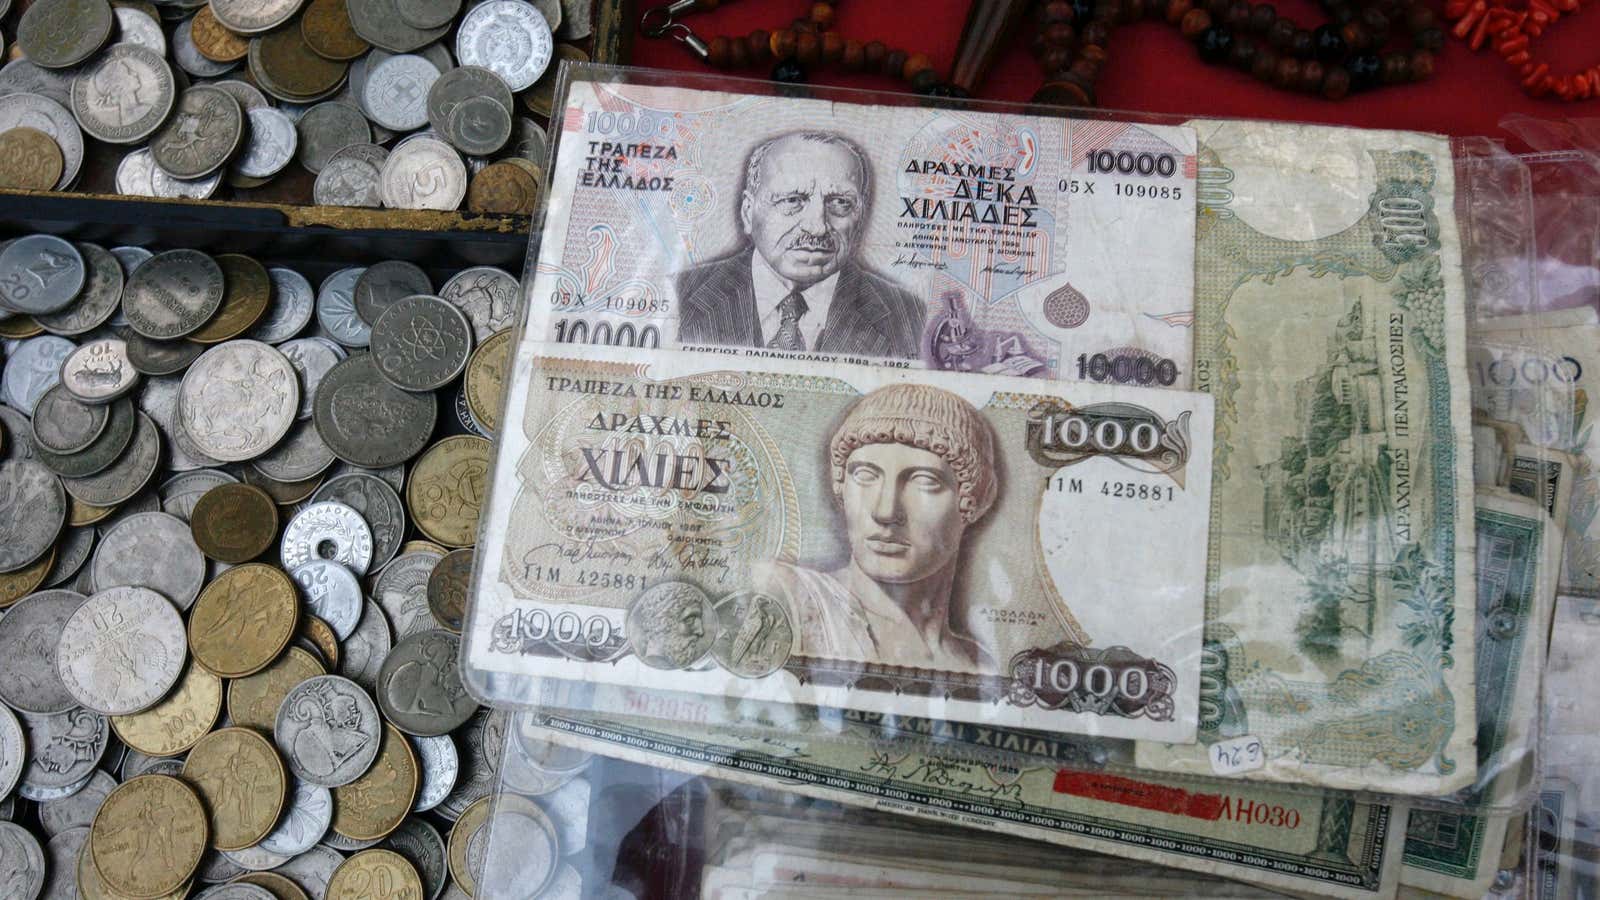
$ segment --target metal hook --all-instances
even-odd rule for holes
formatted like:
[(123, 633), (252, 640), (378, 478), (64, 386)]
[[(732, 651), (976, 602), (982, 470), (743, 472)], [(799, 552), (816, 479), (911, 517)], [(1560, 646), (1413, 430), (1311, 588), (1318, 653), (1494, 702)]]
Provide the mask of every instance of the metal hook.
[[(679, 14), (693, 9), (699, 0), (673, 0), (673, 2), (654, 7), (646, 11), (641, 18), (640, 25), (641, 30), (647, 37), (660, 38), (666, 35), (677, 23), (675, 17)], [(652, 16), (659, 17), (659, 24), (651, 24)], [(683, 36), (676, 39), (688, 41)], [(693, 38), (692, 32), (688, 32), (688, 37)]]

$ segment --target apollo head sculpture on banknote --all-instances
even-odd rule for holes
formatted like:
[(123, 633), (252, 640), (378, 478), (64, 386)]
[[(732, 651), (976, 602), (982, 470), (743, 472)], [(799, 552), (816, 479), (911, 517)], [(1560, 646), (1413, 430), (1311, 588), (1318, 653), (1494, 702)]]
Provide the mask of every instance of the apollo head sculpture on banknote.
[(905, 358), (917, 358), (926, 315), (923, 301), (859, 258), (872, 204), (871, 168), (865, 151), (847, 136), (831, 131), (798, 131), (776, 135), (755, 146), (748, 156), (736, 213), (743, 240), (732, 252), (677, 273), (675, 287), (680, 304), (679, 341), (683, 344), (717, 344)]
[(952, 623), (955, 584), (964, 534), (993, 507), (998, 491), (993, 430), (976, 408), (956, 394), (929, 385), (884, 386), (853, 404), (829, 442), (832, 489), (841, 512), (850, 558), (833, 572), (776, 563), (763, 573), (769, 588), (787, 598), (799, 633), (798, 652), (807, 656), (956, 671), (997, 671), (997, 664), (988, 648)]

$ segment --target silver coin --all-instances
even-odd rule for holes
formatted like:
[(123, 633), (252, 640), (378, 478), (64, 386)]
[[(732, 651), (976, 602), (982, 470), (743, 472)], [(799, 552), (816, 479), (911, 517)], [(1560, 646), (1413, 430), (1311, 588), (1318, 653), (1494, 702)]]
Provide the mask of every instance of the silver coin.
[(506, 747), (500, 762), (499, 772), (501, 783), (508, 788), (524, 795), (542, 797), (556, 791), (573, 779), (577, 773), (572, 771), (552, 771), (538, 764), (519, 740), (514, 739), (506, 742)]
[(110, 732), (108, 719), (89, 710), (73, 707), (63, 712), (42, 715), (24, 714), (19, 716), (25, 731), (28, 758), (18, 789), (20, 796), (40, 802), (69, 796), (87, 786), (109, 742)]
[(522, 0), (487, 0), (469, 11), (462, 19), (456, 36), (456, 57), (461, 65), (483, 66), (498, 73), (514, 92), (525, 90), (536, 82), (548, 66), (553, 54), (553, 42), (550, 27), (537, 9)]
[(459, 309), (443, 299), (427, 295), (416, 295), (401, 299), (390, 305), (373, 326), (371, 338), (372, 358), (379, 372), (392, 384), (404, 390), (417, 393), (434, 391), (456, 380), (465, 369), (473, 344), (471, 323)]
[(334, 561), (317, 558), (295, 567), (290, 574), (299, 587), (301, 595), (310, 611), (329, 625), (341, 641), (349, 637), (355, 630), (362, 616), (364, 603), (361, 587), (355, 576), (342, 565)]
[(366, 269), (357, 281), (353, 293), (353, 298), (358, 315), (369, 324), (373, 324), (390, 305), (412, 295), (433, 293), (432, 282), (421, 268), (412, 263), (396, 260), (377, 262)]
[(218, 171), (232, 158), (242, 142), (244, 131), (244, 116), (237, 101), (226, 91), (204, 85), (197, 85), (186, 90), (177, 100), (171, 118), (151, 139), (150, 149), (157, 168), (177, 179), (199, 179)]
[(397, 853), (411, 863), (421, 878), (423, 887), (422, 898), (428, 900), (438, 895), (449, 878), (447, 848), (444, 840), (433, 826), (420, 818), (409, 817), (378, 846)]
[[(208, 459), (193, 447), (186, 433), (178, 427), (177, 401), (182, 379), (175, 376), (148, 377), (138, 396), (139, 407), (154, 421), (168, 450), (165, 466), (173, 472), (185, 472), (214, 466), (216, 461)], [(179, 518), (187, 518), (187, 512)]]
[(384, 206), (397, 209), (420, 209), (453, 210), (458, 208), (466, 193), (468, 177), (465, 165), (456, 150), (444, 142), (434, 138), (420, 137), (400, 145), (389, 154), (381, 173), (381, 187)]
[(9, 406), (0, 405), (0, 429), (7, 437), (0, 449), (0, 462), (16, 460), (30, 460), (36, 458), (31, 438), (31, 425), (27, 417)]
[(295, 420), (300, 401), (299, 384), (292, 365), (279, 350), (258, 341), (234, 340), (215, 346), (203, 353), (184, 376), (178, 399), (178, 413), (182, 428), (205, 455), (224, 462), (240, 462), (260, 456), (279, 443)]
[(142, 247), (128, 245), (124, 246), (113, 247), (110, 251), (122, 266), (125, 280), (140, 265), (154, 256), (153, 252)]
[(372, 133), (366, 118), (357, 107), (343, 102), (331, 101), (314, 105), (295, 124), (300, 137), (298, 155), (301, 165), (313, 174), (319, 173), (327, 162), (339, 151), (351, 145), (366, 144), (372, 142)]
[(92, 581), (98, 591), (118, 587), (140, 587), (152, 590), (182, 610), (187, 610), (198, 596), (207, 575), (206, 558), (195, 543), (186, 519), (163, 512), (148, 512), (129, 516), (106, 532), (91, 564)]
[[(313, 317), (315, 294), (310, 284), (299, 272), (283, 267), (269, 267), (268, 272), (272, 287), (270, 306), (263, 317), (247, 334), (248, 338), (275, 345), (288, 341), (305, 328)], [(310, 397), (310, 390), (303, 390), (303, 396)]]
[[(270, 870), (287, 862), (293, 856), (286, 854), (275, 853), (258, 844), (253, 846), (237, 850), (221, 851), (221, 855), (231, 863), (250, 872)], [(201, 896), (210, 896), (209, 893)]]
[[(238, 882), (231, 882), (211, 886), (197, 894), (192, 900), (276, 900), (274, 894), (266, 888), (251, 884)], [(229, 851), (222, 855), (231, 857), (239, 855), (244, 851)]]
[(458, 423), (465, 432), (492, 440), (493, 435), (478, 421), (471, 411), (466, 398), (464, 385), (458, 387), (455, 394), (454, 407)]
[(199, 199), (211, 198), (221, 182), (221, 171), (199, 179), (187, 180), (174, 178), (156, 166), (150, 150), (146, 147), (131, 152), (123, 157), (116, 171), (115, 182), (118, 193), (129, 196)]
[(46, 875), (46, 862), (44, 853), (35, 837), (23, 827), (11, 822), (0, 822), (0, 895), (18, 900), (35, 900), (43, 889)]
[(195, 250), (177, 249), (158, 254), (144, 264), (129, 278), (123, 294), (123, 310), (133, 331), (145, 337), (156, 340), (173, 340), (197, 331), (213, 318), (220, 307), (225, 293), (224, 277), (221, 268), (210, 256)]
[(593, 11), (589, 0), (560, 0), (563, 11), (563, 19), (561, 25), (555, 30), (555, 36), (562, 41), (577, 41), (590, 36), (593, 28), (592, 21)]
[(249, 137), (244, 149), (231, 166), (231, 174), (251, 178), (269, 178), (279, 173), (294, 159), (298, 146), (298, 135), (295, 122), (278, 110), (267, 107), (248, 110)]
[(167, 50), (166, 38), (159, 22), (141, 10), (129, 7), (112, 7), (117, 29), (117, 42), (133, 44), (150, 50), (161, 57), (165, 57)]
[(455, 789), (433, 812), (454, 822), (468, 806), (495, 790), (498, 780), (496, 761), (504, 746), (509, 714), (502, 710), (480, 709), (459, 732), (459, 772)]
[(41, 803), (37, 810), (40, 824), (48, 835), (55, 836), (72, 829), (90, 826), (102, 802), (118, 785), (117, 780), (102, 769), (95, 769), (91, 775), (86, 786), (71, 796)]
[[(132, 516), (161, 512), (159, 497), (156, 491), (146, 491), (120, 505), (112, 515), (97, 523), (97, 531), (101, 540), (108, 534)], [(97, 590), (91, 575), (89, 584)]]
[(77, 299), (85, 284), (87, 276), (86, 265), (79, 251), (72, 243), (52, 235), (34, 234), (10, 241), (0, 253), (0, 304), (15, 312), (30, 314), (53, 313), (68, 307)]
[(214, 0), (210, 4), (213, 14), (219, 23), (229, 30), (238, 34), (251, 35), (269, 31), (290, 20), (301, 8), (302, 0)]
[(124, 781), (146, 774), (163, 774), (180, 777), (185, 756), (167, 757), (151, 757), (130, 749), (126, 754), (120, 770)]
[(378, 709), (364, 690), (352, 680), (336, 675), (323, 675), (304, 680), (287, 694), (279, 708), (273, 731), (274, 740), (296, 778), (314, 785), (331, 788), (349, 784), (364, 775), (375, 761), (380, 747), (383, 724)]
[(418, 29), (407, 23), (398, 13), (395, 0), (353, 0), (349, 4), (349, 14), (353, 28), (360, 37), (376, 47), (395, 53), (410, 53), (443, 37), (449, 31), (449, 23), (430, 29)]
[(109, 4), (103, 0), (44, 0), (27, 5), (17, 24), (16, 38), (18, 46), (26, 56), (39, 65), (51, 68), (68, 68), (82, 63), (102, 47), (110, 36), (114, 22)]
[(347, 853), (354, 853), (377, 845), (382, 839), (360, 840), (353, 840), (331, 829), (324, 838), (322, 845)]
[(355, 474), (371, 475), (382, 480), (398, 493), (404, 491), (405, 479), (405, 467), (403, 463), (383, 468), (377, 469), (354, 465), (341, 461), (330, 471), (329, 481), (348, 475)]
[[(247, 113), (253, 109), (270, 107), (271, 104), (263, 93), (252, 84), (238, 79), (227, 79), (209, 83), (214, 87), (228, 92), (239, 104), (242, 110)], [(294, 122), (294, 117), (290, 115), (290, 121)], [(284, 112), (288, 116), (288, 111), (280, 110)]]
[(316, 314), (319, 323), (335, 341), (346, 347), (365, 348), (370, 340), (370, 327), (358, 314), (354, 301), (354, 288), (365, 269), (361, 267), (352, 267), (339, 270), (326, 278), (319, 287), (316, 302)]
[[(29, 565), (47, 553), (54, 544), (66, 520), (66, 499), (60, 479), (36, 460), (9, 460), (0, 463), (0, 573), (17, 571)], [(0, 699), (5, 699), (4, 689), (0, 689)]]
[(194, 19), (190, 17), (182, 21), (174, 30), (172, 36), (172, 57), (181, 69), (191, 75), (201, 78), (215, 78), (231, 71), (239, 65), (238, 61), (228, 62), (220, 62), (212, 60), (200, 53), (193, 40), (192, 31)]
[(365, 108), (377, 124), (395, 131), (409, 131), (427, 125), (427, 99), (430, 87), (440, 78), (439, 70), (424, 58), (409, 54), (392, 56), (369, 68), (361, 100)]
[(53, 70), (38, 66), (24, 58), (13, 60), (0, 69), (0, 95), (23, 94), (35, 94), (48, 98), (64, 108), (70, 105), (71, 84), (75, 73), (71, 70)]
[(271, 870), (286, 877), (307, 893), (311, 900), (324, 900), (327, 886), (334, 872), (345, 859), (341, 854), (322, 845), (313, 847), (273, 870)]
[(431, 395), (408, 394), (388, 383), (377, 371), (368, 354), (359, 354), (342, 362), (326, 375), (316, 400), (314, 420), (319, 431), (338, 457), (346, 462), (376, 468), (386, 467), (408, 460), (422, 450), (431, 435), (437, 419), (437, 403)]
[(206, 349), (205, 345), (183, 340), (165, 341), (150, 340), (128, 328), (120, 332), (126, 344), (129, 361), (137, 371), (146, 376), (166, 376), (184, 370)]
[(558, 842), (564, 854), (570, 855), (583, 849), (587, 843), (588, 821), (592, 797), (592, 787), (586, 778), (574, 778), (553, 792), (537, 799), (538, 804), (550, 817), (557, 830)]
[(47, 843), (45, 849), (47, 877), (41, 897), (45, 900), (75, 900), (78, 896), (76, 873), (79, 856), (86, 846), (90, 831), (89, 825), (85, 825), (53, 835)]
[(369, 569), (380, 569), (388, 564), (403, 542), (406, 528), (406, 517), (402, 501), (394, 488), (377, 476), (365, 474), (351, 474), (328, 479), (310, 498), (311, 502), (331, 501), (341, 503), (355, 510), (368, 525), (373, 536), (373, 555)]
[(176, 101), (177, 88), (173, 73), (160, 53), (140, 45), (126, 43), (112, 46), (78, 74), (73, 83), (71, 109), (83, 131), (96, 139), (115, 144), (130, 144), (149, 138), (165, 121)]
[(515, 324), (521, 300), (521, 285), (517, 278), (498, 268), (487, 266), (479, 266), (462, 270), (446, 282), (438, 295), (457, 306), (471, 322), (476, 343), (481, 343), (494, 334)]
[(94, 244), (78, 243), (77, 247), (85, 263), (86, 273), (84, 286), (74, 303), (56, 313), (34, 315), (35, 321), (45, 330), (57, 335), (72, 336), (85, 334), (106, 323), (120, 308), (120, 301), (125, 279), (121, 266), (110, 252)]
[(405, 733), (422, 736), (444, 734), (465, 723), (477, 709), (476, 701), (468, 694), (460, 674), (458, 662), (460, 643), (457, 636), (441, 628), (409, 635), (398, 642), (385, 660), (378, 677), (377, 699), (386, 719)]
[(195, 874), (195, 879), (201, 882), (213, 884), (228, 881), (246, 873), (248, 870), (234, 862), (222, 853), (214, 850), (208, 850), (204, 854)]
[(83, 162), (84, 148), (82, 132), (66, 105), (37, 94), (17, 93), (0, 97), (0, 133), (19, 127), (32, 127), (45, 133), (55, 140), (62, 152), (64, 164), (62, 174), (56, 185), (56, 190), (64, 190), (75, 182)]
[(375, 164), (366, 160), (353, 157), (342, 157), (329, 160), (317, 175), (313, 188), (313, 198), (316, 205), (368, 208), (378, 208), (382, 206), (381, 187), (381, 163)]
[(81, 344), (64, 359), (61, 368), (61, 387), (80, 401), (89, 404), (104, 404), (124, 396), (139, 383), (139, 374), (128, 359), (126, 342), (116, 338), (102, 338)]
[(333, 810), (332, 796), (328, 788), (296, 780), (284, 811), (273, 831), (260, 841), (260, 847), (269, 852), (292, 857), (310, 849), (318, 843), (331, 825)]
[(401, 638), (437, 629), (437, 623), (433, 620), (427, 598), (427, 585), (432, 572), (443, 556), (428, 550), (416, 550), (400, 556), (383, 568), (373, 586), (373, 596), (393, 625), (395, 634)]
[(220, 485), (238, 483), (238, 479), (222, 470), (202, 468), (177, 475), (163, 483), (159, 489), (161, 511), (186, 523), (190, 520), (194, 507), (205, 493)]
[(463, 101), (453, 108), (444, 133), (453, 146), (477, 160), (499, 151), (510, 139), (513, 126), (512, 116), (496, 101), (487, 97), (473, 97)]
[(26, 761), (27, 756), (22, 726), (9, 708), (0, 706), (0, 796), (9, 796), (18, 783)]
[(549, 141), (546, 130), (533, 119), (525, 116), (518, 116), (514, 139), (515, 141), (513, 151), (516, 155), (538, 164), (542, 167), (548, 163)]
[(84, 450), (104, 432), (109, 418), (109, 410), (106, 406), (88, 405), (73, 397), (60, 383), (48, 390), (36, 405), (32, 422), (32, 434), (35, 446), (59, 454), (71, 454)]
[(135, 413), (137, 421), (131, 441), (126, 449), (109, 468), (86, 477), (62, 478), (62, 484), (68, 494), (81, 502), (94, 506), (116, 506), (132, 498), (149, 484), (158, 466), (161, 447), (159, 433), (153, 422), (142, 413)]
[[(468, 839), (467, 850), (468, 868), (477, 870), (479, 883), (518, 885), (518, 890), (528, 897), (538, 897), (553, 879), (562, 851), (556, 828), (547, 815), (537, 806), (520, 806), (514, 809), (500, 807), (492, 815), (492, 826), (488, 822)], [(497, 852), (490, 857), (487, 852), (490, 833), (498, 846), (516, 847), (516, 853)]]
[(355, 629), (344, 643), (342, 656), (339, 662), (339, 673), (370, 691), (375, 690), (381, 664), (391, 650), (392, 642), (390, 628), (382, 610), (371, 599), (364, 602), (362, 616)]
[(284, 569), (292, 570), (314, 558), (331, 559), (344, 565), (358, 576), (366, 573), (371, 561), (373, 547), (370, 529), (357, 512), (344, 504), (332, 502), (321, 502), (307, 505), (294, 515), (286, 527), (282, 538), (281, 553)]
[(271, 450), (250, 463), (259, 473), (273, 480), (292, 483), (307, 480), (325, 472), (336, 459), (310, 421), (297, 422), (287, 436)]
[(297, 413), (297, 419), (309, 419), (313, 412), (316, 393), (323, 376), (347, 356), (342, 347), (335, 343), (315, 338), (301, 338), (279, 344), (277, 348), (293, 366), (299, 379), (301, 403)]
[(454, 741), (448, 734), (432, 736), (412, 736), (410, 739), (416, 751), (422, 773), (420, 786), (414, 808), (415, 812), (425, 812), (440, 804), (453, 791), (459, 772), (459, 759)]
[(509, 116), (514, 110), (512, 92), (499, 75), (487, 68), (464, 65), (451, 70), (440, 77), (431, 87), (427, 101), (429, 123), (436, 132), (449, 137), (447, 126), (451, 113), (458, 104), (472, 97), (485, 96), (502, 105)]
[(91, 555), (96, 540), (96, 531), (91, 525), (81, 527), (67, 527), (58, 542), (56, 558), (43, 583), (44, 587), (58, 587), (79, 573)]
[(444, 26), (453, 21), (460, 11), (462, 0), (394, 0), (397, 13), (408, 25), (423, 29)]
[(0, 377), (0, 398), (8, 405), (25, 414), (31, 415), (38, 401), (49, 389), (59, 382), (62, 364), (76, 347), (70, 340), (54, 336), (41, 336), (24, 340), (8, 353)]

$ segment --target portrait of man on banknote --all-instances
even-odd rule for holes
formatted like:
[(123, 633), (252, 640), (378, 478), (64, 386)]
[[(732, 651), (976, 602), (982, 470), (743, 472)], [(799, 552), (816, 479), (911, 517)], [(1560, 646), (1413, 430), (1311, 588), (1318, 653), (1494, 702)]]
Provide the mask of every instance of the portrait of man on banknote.
[(992, 508), (999, 491), (993, 430), (974, 406), (954, 393), (927, 385), (903, 384), (879, 388), (855, 402), (831, 437), (828, 447), (831, 483), (851, 557), (832, 571), (777, 562), (757, 573), (761, 588), (785, 599), (792, 610), (800, 655), (964, 672), (995, 672), (999, 667), (989, 648), (952, 622), (955, 588), (964, 534)]
[(869, 267), (858, 257), (873, 203), (870, 167), (865, 151), (847, 136), (831, 131), (798, 131), (773, 136), (755, 146), (748, 156), (736, 213), (743, 240), (731, 253), (681, 271), (674, 279), (680, 306), (679, 343), (716, 344), (904, 358), (917, 357), (926, 315), (924, 302), (889, 278)]

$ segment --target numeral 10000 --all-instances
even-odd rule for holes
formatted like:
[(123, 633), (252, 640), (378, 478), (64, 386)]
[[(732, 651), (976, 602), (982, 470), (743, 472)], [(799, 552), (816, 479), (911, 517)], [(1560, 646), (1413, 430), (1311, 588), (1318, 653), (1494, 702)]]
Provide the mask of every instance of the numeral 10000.
[(1156, 384), (1167, 386), (1174, 384), (1178, 376), (1176, 362), (1168, 358), (1154, 359), (1148, 356), (1120, 354), (1111, 357), (1101, 352), (1091, 355), (1079, 354), (1077, 358), (1078, 378), (1100, 382), (1111, 381), (1121, 384), (1135, 383), (1143, 385)]
[(1173, 176), (1176, 171), (1176, 157), (1169, 153), (1160, 153), (1102, 150), (1089, 153), (1086, 159), (1090, 174), (1157, 175), (1165, 178)]

